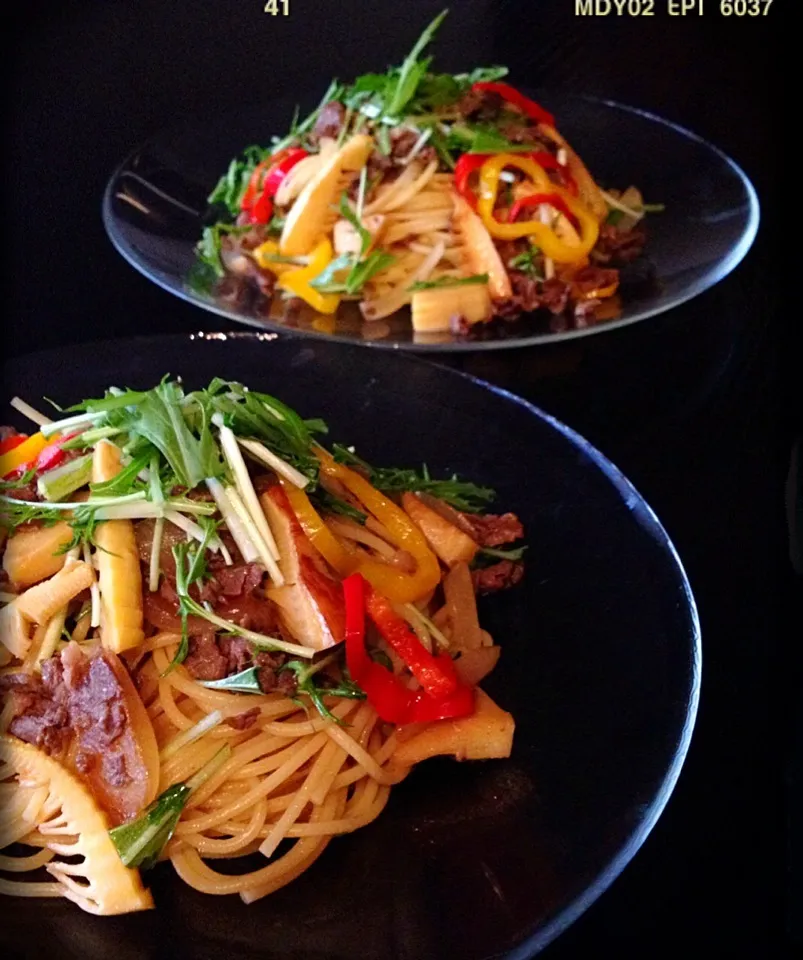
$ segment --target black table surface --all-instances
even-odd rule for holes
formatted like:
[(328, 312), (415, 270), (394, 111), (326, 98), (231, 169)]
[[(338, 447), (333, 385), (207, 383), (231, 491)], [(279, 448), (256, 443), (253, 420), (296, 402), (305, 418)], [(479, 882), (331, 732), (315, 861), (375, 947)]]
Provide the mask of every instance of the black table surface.
[[(669, 0), (631, 4), (618, 16), (578, 16), (574, 0), (463, 0), (455, 4), (438, 40), (439, 62), (446, 70), (504, 61), (521, 83), (606, 96), (647, 109), (692, 129), (730, 154), (752, 179), (762, 204), (762, 223), (756, 242), (742, 265), (716, 288), (660, 318), (564, 345), (438, 359), (524, 395), (586, 435), (628, 475), (658, 514), (679, 549), (698, 602), (703, 630), (703, 684), (699, 715), (691, 749), (673, 797), (644, 847), (609, 891), (545, 952), (550, 958), (777, 957), (801, 943), (801, 827), (791, 811), (801, 806), (801, 659), (783, 644), (783, 636), (800, 638), (800, 583), (790, 559), (785, 503), (792, 444), (801, 431), (801, 408), (792, 343), (792, 311), (782, 305), (779, 262), (780, 134), (775, 103), (781, 77), (779, 36), (785, 0), (770, 4), (765, 16), (726, 16), (718, 0), (703, 0), (685, 16), (671, 16)], [(4, 342), (6, 356), (73, 342), (139, 334), (233, 328), (222, 320), (169, 297), (122, 261), (106, 239), (100, 219), (100, 198), (110, 170), (141, 140), (186, 112), (224, 112), (274, 93), (279, 96), (396, 61), (444, 1), (289, 0), (289, 15), (271, 17), (260, 0), (64, 0), (56, 4), (29, 0), (13, 23), (5, 157)], [(796, 628), (782, 617), (797, 614)]]

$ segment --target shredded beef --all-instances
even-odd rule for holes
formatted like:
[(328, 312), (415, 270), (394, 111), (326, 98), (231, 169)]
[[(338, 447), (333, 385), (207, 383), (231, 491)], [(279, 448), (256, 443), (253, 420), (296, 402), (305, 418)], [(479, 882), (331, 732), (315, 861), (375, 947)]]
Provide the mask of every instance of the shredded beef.
[(505, 101), (499, 94), (492, 91), (477, 91), (469, 90), (458, 102), (456, 106), (457, 112), (465, 119), (488, 122), (496, 120), (505, 106)]
[(211, 681), (220, 680), (229, 675), (229, 669), (228, 658), (224, 655), (214, 637), (215, 636), (208, 635), (189, 636), (189, 653), (184, 662), (184, 666), (195, 679), (203, 681)]
[(646, 232), (642, 226), (638, 225), (628, 231), (619, 231), (615, 225), (609, 224), (603, 224), (600, 229), (599, 237), (591, 256), (598, 263), (615, 265), (629, 263), (636, 259), (642, 254), (646, 241)]
[(320, 112), (310, 135), (310, 139), (317, 143), (322, 137), (337, 138), (341, 130), (346, 114), (346, 110), (343, 104), (338, 101), (331, 101), (324, 105)]
[(241, 672), (249, 667), (252, 662), (251, 650), (248, 643), (244, 638), (236, 636), (223, 636), (218, 639), (218, 644), (221, 652), (227, 661), (227, 675)]
[(498, 563), (488, 567), (472, 571), (472, 579), (477, 593), (485, 594), (509, 588), (519, 583), (523, 576), (524, 568), (522, 563), (509, 560), (503, 560)]
[(289, 659), (286, 654), (279, 652), (254, 651), (245, 639), (238, 637), (190, 637), (190, 653), (183, 664), (194, 678), (201, 681), (220, 680), (245, 670), (252, 666), (257, 667), (257, 679), (263, 692), (280, 692), (288, 696), (294, 696), (296, 689), (295, 675), (281, 669)]
[(607, 268), (592, 265), (588, 265), (573, 275), (572, 282), (580, 294), (588, 295), (596, 290), (611, 286), (619, 281), (619, 270)]
[(541, 294), (543, 305), (554, 314), (562, 314), (566, 309), (568, 301), (570, 288), (568, 283), (555, 277), (543, 282)]
[(237, 597), (250, 594), (261, 584), (264, 574), (261, 568), (254, 563), (217, 567), (214, 573), (214, 579), (217, 583), (223, 596), (228, 597)]
[(496, 547), (513, 542), (523, 537), (524, 533), (523, 527), (518, 517), (511, 513), (506, 513), (502, 515), (480, 514), (470, 514), (464, 513), (460, 514), (470, 529), (472, 538), (482, 547)]
[[(420, 134), (413, 130), (402, 128), (396, 128), (391, 131), (390, 138), (391, 145), (390, 160), (398, 163), (405, 160), (419, 140)], [(430, 163), (437, 155), (435, 149), (430, 146), (423, 146), (416, 155), (416, 159), (425, 164)]]
[(259, 716), (260, 712), (259, 708), (256, 707), (249, 710), (226, 719), (226, 724), (236, 730), (241, 731), (250, 728), (255, 723)]
[[(51, 753), (61, 753), (75, 734), (78, 744), (78, 769), (89, 766), (88, 754), (111, 755), (109, 749), (125, 731), (127, 722), (122, 690), (105, 652), (98, 648), (87, 655), (77, 644), (71, 643), (62, 653), (43, 662), (41, 675), (15, 674), (1, 678), (0, 691), (10, 689), (14, 705), (14, 716), (9, 726), (12, 734)], [(117, 786), (128, 781), (119, 779), (128, 774), (118, 765), (111, 770), (109, 782)]]

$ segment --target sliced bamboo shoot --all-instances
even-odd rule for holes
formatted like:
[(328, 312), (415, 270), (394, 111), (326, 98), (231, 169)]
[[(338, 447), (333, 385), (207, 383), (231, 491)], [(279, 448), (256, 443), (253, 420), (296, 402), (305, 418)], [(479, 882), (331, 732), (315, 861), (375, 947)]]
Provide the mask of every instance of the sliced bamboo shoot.
[(323, 166), (310, 182), (306, 184), (288, 213), (280, 242), (280, 253), (286, 256), (302, 256), (309, 254), (321, 236), (332, 208), (338, 201), (337, 192), (343, 173), (347, 171), (358, 171), (365, 165), (373, 148), (373, 138), (363, 134), (357, 134), (349, 139)]
[(94, 572), (91, 566), (81, 561), (74, 561), (64, 567), (49, 579), (31, 587), (14, 601), (22, 615), (27, 619), (39, 624), (45, 623), (51, 619), (57, 611), (64, 607), (79, 594), (90, 587), (94, 581)]
[(98, 915), (113, 915), (153, 908), (152, 897), (143, 885), (138, 871), (124, 867), (108, 833), (109, 823), (90, 793), (71, 773), (42, 751), (9, 735), (0, 735), (0, 756), (6, 773), (11, 773), (27, 786), (44, 787), (47, 791), (47, 798), (40, 808), (35, 822), (31, 822), (31, 829), (37, 828), (48, 847), (63, 859), (53, 859), (44, 867), (61, 886), (63, 895), (88, 912)]
[(3, 559), (3, 567), (11, 582), (20, 588), (28, 587), (57, 573), (64, 565), (66, 555), (59, 552), (72, 540), (72, 530), (67, 522), (62, 521), (50, 526), (18, 531), (8, 539)]
[(437, 755), (452, 755), (458, 760), (475, 760), (510, 757), (515, 723), (512, 715), (503, 710), (486, 694), (478, 688), (476, 692), (476, 705), (474, 715), (454, 720), (442, 720), (400, 729), (398, 733), (399, 743), (393, 755), (393, 761), (401, 766), (410, 766)]
[[(138, 552), (132, 520), (111, 520), (98, 525), (95, 535), (97, 550), (96, 554), (101, 601), (101, 638), (103, 645), (117, 653), (136, 647), (143, 642), (142, 582)], [(93, 482), (104, 482), (113, 478), (121, 469), (119, 448), (102, 440), (95, 448), (93, 467)]]

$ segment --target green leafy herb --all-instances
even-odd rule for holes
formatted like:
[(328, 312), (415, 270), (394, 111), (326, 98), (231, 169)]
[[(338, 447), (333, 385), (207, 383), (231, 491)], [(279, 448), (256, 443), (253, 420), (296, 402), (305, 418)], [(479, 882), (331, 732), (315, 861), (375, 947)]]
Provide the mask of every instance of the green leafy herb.
[(449, 11), (444, 10), (427, 26), (401, 66), (394, 92), (387, 105), (386, 114), (393, 117), (398, 116), (413, 97), (420, 82), (427, 71), (430, 60), (418, 60), (421, 54), (431, 41)]
[(180, 783), (167, 788), (135, 821), (110, 829), (109, 834), (125, 867), (147, 869), (156, 863), (162, 850), (172, 836), (191, 791), (185, 784)]
[[(169, 464), (180, 484), (190, 489), (198, 485), (206, 478), (217, 477), (224, 473), (224, 466), (219, 450), (210, 430), (208, 412), (203, 404), (196, 404), (192, 410), (179, 384), (174, 381), (163, 381), (160, 385), (147, 393), (128, 423), (128, 432), (141, 435), (156, 447)], [(194, 418), (194, 430), (190, 427), (185, 411)]]
[(318, 665), (311, 665), (298, 660), (291, 660), (281, 668), (281, 671), (288, 671), (295, 674), (297, 683), (297, 692), (308, 696), (321, 716), (340, 725), (346, 725), (333, 715), (324, 702), (324, 696), (330, 696), (355, 699), (365, 699), (366, 695), (345, 673), (343, 677), (337, 684), (330, 686), (319, 686), (314, 679)]
[(433, 289), (438, 289), (474, 285), (487, 284), (489, 279), (488, 274), (483, 274), (466, 277), (457, 278), (453, 277), (444, 277), (433, 280), (414, 283), (408, 288), (410, 292)]
[(527, 249), (515, 257), (508, 261), (508, 267), (521, 271), (531, 278), (540, 281), (544, 279), (538, 258), (540, 255), (540, 250), (535, 244), (530, 243)]
[(625, 216), (624, 211), (615, 208), (610, 210), (606, 219), (606, 223), (614, 226), (619, 224)]
[(227, 235), (235, 235), (247, 232), (252, 229), (249, 225), (239, 226), (222, 222), (218, 222), (210, 226), (204, 227), (201, 238), (196, 247), (199, 264), (207, 269), (215, 278), (220, 279), (225, 276), (225, 270), (221, 258), (221, 252), (222, 236)]
[(117, 496), (124, 495), (139, 489), (145, 489), (145, 484), (138, 479), (139, 472), (148, 467), (156, 448), (149, 443), (146, 450), (139, 454), (132, 461), (110, 480), (103, 482), (90, 484), (90, 489), (93, 495), (104, 496)]
[(478, 553), (496, 560), (501, 559), (505, 560), (518, 561), (522, 559), (527, 548), (526, 544), (518, 547), (505, 549), (482, 547)]
[(231, 692), (250, 693), (259, 694), (264, 693), (258, 681), (258, 667), (250, 667), (237, 673), (215, 681), (199, 681), (201, 685), (210, 689)]
[(209, 205), (220, 204), (226, 207), (232, 217), (236, 217), (240, 210), (242, 199), (255, 168), (275, 151), (271, 148), (263, 148), (256, 145), (252, 145), (244, 149), (241, 155), (232, 160), (226, 173), (222, 176), (209, 196), (208, 201)]
[(439, 480), (432, 478), (425, 464), (420, 472), (412, 469), (392, 468), (375, 468), (347, 448), (335, 443), (332, 449), (336, 461), (359, 468), (368, 475), (369, 481), (382, 492), (389, 493), (412, 492), (427, 492), (460, 510), (466, 512), (478, 512), (494, 499), (495, 493), (492, 489), (479, 486), (470, 482), (460, 480), (456, 474), (449, 479)]
[(362, 525), (366, 522), (367, 515), (340, 498), (334, 496), (320, 486), (310, 498), (317, 509), (321, 509), (327, 512), (347, 517)]
[(167, 789), (148, 806), (141, 816), (134, 821), (111, 829), (109, 835), (124, 865), (131, 868), (148, 869), (155, 864), (165, 846), (171, 839), (189, 796), (218, 771), (231, 755), (231, 748), (227, 743), (196, 773), (185, 782), (176, 784)]

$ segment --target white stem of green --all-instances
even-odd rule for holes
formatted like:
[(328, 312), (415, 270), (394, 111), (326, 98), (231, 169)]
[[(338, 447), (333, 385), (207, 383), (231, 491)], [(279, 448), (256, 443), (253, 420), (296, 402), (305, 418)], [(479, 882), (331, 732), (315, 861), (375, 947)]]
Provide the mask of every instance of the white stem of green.
[(48, 437), (55, 433), (78, 428), (84, 429), (95, 425), (97, 422), (105, 417), (105, 412), (100, 412), (95, 414), (82, 413), (59, 421), (50, 422), (41, 426), (41, 432), (43, 436)]
[[(90, 588), (91, 607), (90, 620), (90, 627), (95, 628), (100, 627), (100, 622), (101, 602), (99, 584), (96, 575)], [(83, 560), (95, 570), (92, 554), (89, 544), (85, 542), (82, 547), (83, 553)]]
[(178, 501), (168, 500), (163, 504), (155, 504), (148, 501), (105, 506), (96, 509), (94, 513), (95, 518), (99, 520), (132, 519), (153, 519), (166, 516), (167, 512), (176, 511), (182, 513), (208, 516), (215, 512), (211, 504), (206, 504), (189, 501)]
[[(185, 532), (190, 538), (203, 543), (205, 538), (205, 531), (200, 525), (179, 513), (168, 509), (165, 513), (164, 518)], [(219, 537), (215, 536), (208, 543), (208, 547), (213, 553), (221, 552), (227, 565), (232, 565), (232, 559), (227, 549)]]
[(636, 210), (623, 204), (614, 197), (605, 191), (600, 192), (607, 205), (620, 211), (637, 221), (643, 218), (646, 213), (642, 210)]
[(219, 480), (212, 478), (206, 480), (206, 485), (213, 497), (224, 521), (236, 544), (245, 562), (254, 562), (259, 555), (257, 550), (231, 504), (225, 489)]
[(231, 748), (229, 744), (225, 744), (200, 770), (185, 782), (191, 793), (198, 789), (212, 777), (225, 763), (229, 758), (231, 754)]
[[(87, 507), (97, 508), (128, 505), (134, 503), (144, 503), (146, 496), (143, 490), (132, 494), (116, 497), (91, 497), (83, 502), (49, 503), (41, 506), (54, 511), (72, 511), (78, 508)], [(7, 502), (15, 505), (30, 506), (30, 502), (17, 500), (9, 497), (0, 497), (0, 502)]]
[(425, 130), (420, 136), (409, 153), (402, 162), (402, 165), (405, 166), (411, 162), (418, 154), (432, 134), (432, 128), (430, 127)]
[(20, 398), (15, 396), (10, 402), (10, 406), (41, 427), (51, 423), (53, 421)]
[(257, 460), (274, 470), (277, 474), (283, 477), (295, 486), (301, 489), (305, 488), (309, 483), (309, 479), (291, 465), (275, 454), (261, 442), (250, 439), (244, 439), (237, 437), (237, 442), (250, 454)]
[(450, 642), (440, 629), (435, 625), (433, 621), (420, 610), (411, 603), (403, 604), (406, 611), (421, 624), (425, 626), (436, 642), (438, 647), (445, 650), (450, 647)]
[(227, 488), (226, 493), (233, 508), (251, 541), (255, 545), (259, 558), (265, 567), (274, 583), (278, 586), (284, 585), (284, 579), (275, 560), (247, 508), (234, 486)]
[(226, 426), (216, 414), (213, 418), (219, 428), (219, 435), (224, 455), (232, 472), (237, 490), (248, 510), (262, 538), (267, 545), (277, 571), (276, 562), (279, 558), (278, 548), (264, 512), (260, 504), (236, 438), (232, 430)]
[(223, 715), (220, 711), (215, 710), (193, 726), (183, 731), (166, 744), (159, 755), (161, 761), (166, 761), (183, 747), (198, 740), (205, 734), (223, 721)]
[(155, 592), (159, 589), (161, 548), (164, 530), (165, 517), (158, 517), (155, 522), (151, 549), (149, 569), (149, 579), (148, 584), (150, 592)]

